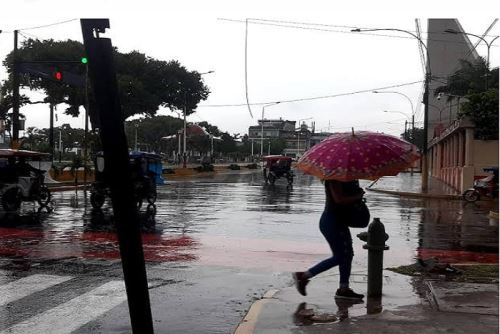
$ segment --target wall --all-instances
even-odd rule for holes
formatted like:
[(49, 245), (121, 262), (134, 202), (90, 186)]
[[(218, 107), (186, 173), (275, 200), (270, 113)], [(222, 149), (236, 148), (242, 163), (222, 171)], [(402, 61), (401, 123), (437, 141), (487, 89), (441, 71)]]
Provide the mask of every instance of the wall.
[(475, 176), (482, 175), (488, 175), (488, 173), (484, 172), (482, 168), (498, 166), (499, 164), (499, 140), (490, 140), (486, 141), (482, 140), (474, 140), (473, 145), (473, 149), (474, 155), (473, 159), (475, 168)]

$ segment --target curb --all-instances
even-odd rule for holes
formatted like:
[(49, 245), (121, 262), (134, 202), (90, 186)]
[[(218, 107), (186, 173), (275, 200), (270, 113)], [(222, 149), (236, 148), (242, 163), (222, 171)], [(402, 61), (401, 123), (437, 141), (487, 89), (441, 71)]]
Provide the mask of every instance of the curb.
[(254, 302), (251, 306), (246, 315), (243, 319), (238, 325), (233, 334), (250, 334), (254, 333), (258, 318), (261, 312), (264, 305), (274, 298), (274, 295), (280, 291), (276, 289), (271, 289), (264, 294), (262, 298)]
[(460, 195), (446, 194), (431, 194), (408, 192), (394, 191), (390, 190), (386, 190), (374, 188), (366, 188), (367, 190), (380, 193), (390, 194), (394, 195), (407, 197), (426, 198), (446, 199), (457, 200), (461, 200), (462, 196)]
[(59, 186), (50, 186), (48, 187), (51, 192), (56, 192), (69, 191), (79, 189), (85, 189), (85, 185), (69, 186), (68, 185), (66, 186), (60, 185), (62, 186), (57, 185)]

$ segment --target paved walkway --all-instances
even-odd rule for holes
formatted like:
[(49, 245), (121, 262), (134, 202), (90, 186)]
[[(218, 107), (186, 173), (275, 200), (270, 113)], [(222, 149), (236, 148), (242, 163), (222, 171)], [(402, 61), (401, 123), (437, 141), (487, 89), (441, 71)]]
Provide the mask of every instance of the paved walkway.
[[(459, 283), (443, 279), (427, 279), (404, 276), (384, 269), (384, 281), (382, 298), (374, 300), (365, 298), (362, 303), (356, 304), (335, 300), (334, 294), (338, 284), (338, 275), (327, 272), (314, 278), (307, 287), (309, 296), (302, 297), (293, 286), (280, 290), (270, 290), (262, 298), (253, 304), (246, 316), (236, 329), (234, 334), (265, 334), (298, 333), (310, 334), (321, 333), (414, 333), (422, 334), (431, 333), (498, 333), (499, 294), (498, 283), (488, 284)], [(404, 173), (396, 177), (385, 177), (367, 188), (368, 190), (389, 193), (394, 195), (451, 199), (460, 199), (460, 195), (457, 191), (436, 179), (430, 177), (428, 194), (421, 194), (420, 174), (409, 175)], [(355, 291), (366, 294), (367, 286), (366, 271), (355, 273), (351, 276), (351, 286)]]
[(455, 189), (441, 181), (433, 177), (429, 177), (428, 193), (422, 193), (421, 188), (421, 174), (400, 173), (398, 176), (392, 177), (385, 177), (371, 184), (367, 189), (373, 191), (386, 193), (403, 196), (451, 199), (462, 199), (461, 194)]
[[(338, 283), (337, 275), (320, 275), (313, 279), (308, 286), (308, 296), (304, 297), (298, 294), (293, 285), (280, 291), (271, 290), (260, 300), (254, 303), (247, 315), (237, 328), (235, 334), (323, 333), (468, 333), (498, 333), (498, 284), (483, 284), (463, 283), (435, 280), (426, 280), (404, 276), (385, 270), (383, 296), (379, 299), (364, 299), (364, 303), (354, 304), (350, 302), (336, 300), (333, 296)], [(355, 291), (366, 293), (366, 277), (361, 273), (353, 273), (351, 284)]]

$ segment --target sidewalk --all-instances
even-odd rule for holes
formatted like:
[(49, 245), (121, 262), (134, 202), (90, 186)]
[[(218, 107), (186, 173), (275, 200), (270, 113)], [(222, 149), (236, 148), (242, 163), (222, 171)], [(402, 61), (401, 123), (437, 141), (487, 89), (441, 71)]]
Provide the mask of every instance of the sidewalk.
[[(456, 333), (498, 333), (498, 284), (486, 284), (460, 283), (441, 280), (429, 280), (401, 275), (385, 270), (384, 277), (383, 297), (379, 300), (369, 300), (365, 297), (364, 302), (359, 304), (335, 300), (334, 295), (338, 282), (338, 275), (319, 275), (307, 285), (308, 296), (302, 297), (293, 286), (278, 291), (274, 290), (270, 291), (260, 300), (254, 303), (246, 316), (236, 329), (235, 334), (321, 333)], [(361, 273), (353, 273), (351, 285), (355, 291), (366, 294), (366, 276)]]
[(397, 176), (393, 177), (385, 177), (365, 188), (370, 191), (392, 194), (401, 196), (430, 198), (451, 199), (462, 199), (461, 194), (455, 189), (449, 186), (443, 182), (433, 177), (429, 177), (428, 193), (421, 193), (421, 174), (414, 173), (413, 176), (409, 173), (401, 173)]
[[(354, 304), (335, 300), (334, 296), (338, 283), (338, 270), (331, 270), (317, 276), (307, 286), (308, 295), (304, 297), (297, 292), (291, 277), (289, 286), (280, 290), (270, 290), (259, 300), (254, 303), (245, 317), (235, 330), (234, 334), (260, 334), (301, 333), (305, 334), (328, 333), (401, 333), (409, 334), (448, 333), (498, 333), (499, 296), (498, 283), (464, 283), (447, 280), (444, 276), (436, 279), (406, 276), (384, 269), (383, 296), (378, 300), (370, 300), (365, 297), (362, 304)], [(448, 199), (460, 199), (460, 194), (437, 179), (431, 178), (428, 194), (420, 194), (421, 175), (405, 173), (395, 177), (385, 177), (367, 190), (403, 196), (426, 197)], [(367, 269), (361, 269), (351, 275), (351, 286), (355, 291), (367, 295)]]

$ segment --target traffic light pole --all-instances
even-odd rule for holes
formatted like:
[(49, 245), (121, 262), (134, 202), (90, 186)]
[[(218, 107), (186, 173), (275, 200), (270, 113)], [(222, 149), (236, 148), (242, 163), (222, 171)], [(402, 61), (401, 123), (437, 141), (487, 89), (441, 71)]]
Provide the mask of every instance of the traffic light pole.
[(13, 67), (12, 78), (13, 86), (12, 90), (13, 104), (12, 125), (12, 129), (11, 148), (17, 149), (19, 145), (19, 109), (20, 105), (19, 100), (19, 83), (18, 62), (17, 58), (18, 44), (18, 30), (14, 30), (14, 38), (13, 61)]
[(109, 26), (109, 19), (81, 19), (82, 30), (85, 50), (88, 57), (89, 76), (92, 83), (100, 126), (100, 134), (104, 155), (104, 177), (110, 187), (112, 203), (118, 238), (132, 330), (133, 334), (150, 334), (154, 333), (150, 302), (138, 210), (133, 196), (134, 192), (129, 165), (129, 155), (123, 115), (119, 98), (113, 55), (113, 49), (110, 38), (100, 38), (99, 33), (104, 33)]

